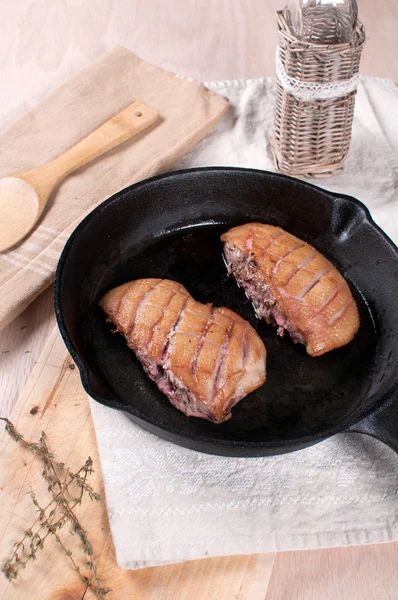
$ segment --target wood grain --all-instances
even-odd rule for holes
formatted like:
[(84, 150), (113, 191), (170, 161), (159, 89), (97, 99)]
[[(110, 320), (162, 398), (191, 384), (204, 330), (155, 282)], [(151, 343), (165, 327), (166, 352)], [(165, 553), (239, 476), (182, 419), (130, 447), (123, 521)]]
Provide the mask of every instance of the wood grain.
[[(111, 45), (122, 44), (146, 59), (182, 74), (204, 80), (256, 77), (275, 74), (276, 30), (275, 11), (283, 7), (285, 0), (215, 0), (201, 3), (183, 0), (166, 3), (161, 0), (134, 0), (121, 4), (114, 0), (98, 0), (95, 5), (65, 0), (51, 4), (50, 10), (45, 0), (22, 0), (12, 3), (0, 2), (0, 19), (7, 24), (0, 37), (0, 70), (7, 93), (0, 96), (0, 129), (5, 127), (23, 114), (51, 89), (60, 84)], [(53, 320), (49, 293), (40, 298), (12, 324), (0, 333), (0, 414), (9, 414), (12, 407), (44, 345), (50, 325)], [(362, 58), (361, 69), (363, 73), (398, 80), (398, 61), (394, 59), (398, 53), (398, 3), (394, 0), (384, 0), (381, 4), (370, 0), (360, 0), (360, 17), (367, 27), (368, 39)], [(26, 324), (28, 329), (20, 331)]]
[[(46, 0), (20, 0), (16, 2), (0, 2), (0, 20), (5, 23), (0, 40), (0, 68), (7, 91), (1, 98), (0, 127), (4, 127), (20, 116), (46, 93), (112, 45), (122, 44), (147, 60), (178, 73), (202, 80), (235, 79), (275, 75), (276, 22), (275, 11), (284, 7), (285, 0), (211, 0), (199, 2), (192, 0), (175, 0), (169, 3), (162, 0), (133, 0), (123, 3), (116, 0), (98, 0), (94, 3), (65, 0), (50, 3)], [(367, 28), (368, 40), (362, 58), (361, 71), (366, 74), (398, 80), (398, 64), (397, 57), (398, 3), (394, 0), (384, 0), (376, 3), (372, 0), (361, 0), (359, 4), (360, 17)]]
[[(21, 116), (43, 96), (112, 45), (121, 43), (145, 59), (182, 74), (206, 81), (233, 78), (246, 78), (274, 75), (276, 34), (275, 11), (283, 7), (284, 0), (214, 0), (200, 3), (193, 0), (177, 0), (167, 3), (161, 0), (133, 0), (121, 3), (116, 0), (98, 0), (94, 3), (65, 0), (50, 3), (45, 0), (21, 0), (17, 2), (0, 2), (0, 19), (4, 25), (0, 39), (0, 71), (6, 93), (0, 96), (0, 129)], [(317, 600), (332, 597), (338, 600), (390, 600), (396, 597), (397, 584), (394, 566), (398, 564), (398, 544), (382, 544), (370, 546), (278, 554), (267, 600)], [(0, 414), (9, 415), (43, 347), (54, 322), (51, 289), (38, 299), (13, 323), (0, 333)], [(360, 16), (366, 27), (368, 36), (361, 63), (361, 73), (398, 80), (398, 3), (394, 0), (360, 0)], [(162, 577), (153, 570), (146, 570), (140, 579), (140, 591), (145, 590), (151, 600), (162, 598)], [(208, 563), (202, 560), (197, 566), (196, 574), (184, 572), (182, 567), (175, 567), (175, 584), (189, 576), (200, 590)], [(81, 598), (75, 593), (67, 593), (60, 576), (59, 593), (52, 598), (62, 600)], [(263, 567), (265, 583), (270, 564), (253, 568), (253, 586), (260, 585), (256, 577)], [(224, 558), (224, 569), (239, 579), (239, 572)], [(26, 591), (14, 592), (14, 598), (32, 598)], [(41, 598), (45, 598), (47, 584), (43, 581), (42, 594)], [(238, 593), (227, 600), (241, 599)], [(247, 576), (242, 591), (249, 585)], [(120, 578), (129, 577), (128, 573), (121, 573)], [(343, 591), (338, 581), (341, 577), (344, 587)]]
[[(188, 562), (166, 567), (150, 568), (138, 571), (123, 571), (117, 565), (104, 501), (99, 504), (86, 499), (77, 513), (81, 522), (90, 532), (90, 539), (97, 554), (96, 559), (104, 586), (113, 588), (113, 597), (118, 599), (137, 598), (141, 600), (232, 600), (264, 600), (275, 554), (227, 557)], [(96, 469), (90, 480), (95, 490), (104, 495), (102, 474), (88, 398), (81, 385), (79, 375), (56, 329), (54, 329), (24, 390), (11, 415), (11, 420), (28, 440), (36, 441), (42, 430), (46, 431), (47, 440), (58, 461), (63, 461), (75, 471), (91, 455)], [(6, 516), (0, 522), (0, 564), (6, 559), (23, 530), (35, 521), (35, 509), (26, 493), (32, 487), (43, 506), (48, 495), (41, 473), (41, 462), (5, 434), (0, 436), (0, 456), (2, 467), (0, 478), (2, 514)], [(10, 583), (0, 576), (0, 597), (6, 600), (43, 600), (64, 600), (83, 597), (84, 585), (73, 571), (67, 558), (54, 540), (49, 538), (39, 558), (40, 563), (29, 563), (18, 582)], [(76, 556), (80, 555), (77, 536), (70, 536), (63, 530), (59, 534)]]
[(50, 333), (54, 329), (55, 319), (53, 308), (53, 290), (52, 286), (35, 301), (10, 325), (0, 332), (0, 416), (9, 416), (27, 380), (41, 353)]
[(2, 225), (0, 231), (0, 252), (10, 249), (23, 239), (30, 232), (41, 216), (54, 190), (64, 178), (83, 166), (113, 149), (142, 132), (154, 124), (158, 118), (158, 113), (152, 108), (141, 102), (134, 102), (52, 161), (35, 169), (25, 172), (11, 175), (0, 179), (0, 220)]
[(398, 548), (398, 543), (387, 543), (383, 544), (298, 552), (287, 552), (278, 554), (275, 563), (265, 600), (391, 600), (395, 600), (398, 596), (398, 570), (397, 566)]
[[(15, 177), (29, 184), (36, 192), (39, 199), (39, 217), (42, 212), (53, 190), (65, 177), (152, 126), (158, 120), (158, 113), (153, 109), (142, 102), (135, 102), (114, 116), (62, 154), (47, 164), (27, 172), (15, 174)], [(6, 195), (3, 190), (1, 209)], [(1, 241), (0, 248), (4, 248)]]
[[(275, 11), (283, 7), (284, 0), (217, 0), (201, 3), (183, 0), (166, 3), (161, 0), (134, 0), (121, 4), (114, 0), (98, 0), (95, 5), (65, 0), (49, 4), (44, 0), (22, 0), (12, 3), (0, 2), (0, 19), (7, 24), (0, 37), (0, 69), (7, 92), (0, 97), (0, 129), (4, 127), (22, 115), (53, 87), (57, 86), (111, 45), (122, 44), (146, 59), (182, 74), (204, 80), (257, 77), (274, 74), (276, 35)], [(13, 323), (0, 333), (0, 414), (9, 414), (13, 405), (44, 345), (50, 327), (53, 322), (51, 296), (50, 291), (39, 299)], [(360, 17), (367, 27), (368, 40), (363, 53), (361, 68), (363, 73), (398, 80), (398, 61), (394, 59), (398, 53), (398, 3), (394, 0), (384, 0), (381, 4), (370, 0), (360, 0)]]

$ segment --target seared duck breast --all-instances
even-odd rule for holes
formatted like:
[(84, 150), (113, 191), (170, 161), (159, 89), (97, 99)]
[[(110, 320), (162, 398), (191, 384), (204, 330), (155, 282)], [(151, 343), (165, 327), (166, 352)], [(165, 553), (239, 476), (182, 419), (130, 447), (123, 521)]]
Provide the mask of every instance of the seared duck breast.
[(250, 223), (231, 229), (221, 236), (224, 246), (224, 254), (229, 273), (234, 276), (239, 286), (243, 287), (254, 306), (257, 316), (278, 327), (278, 334), (282, 336), (287, 330), (294, 341), (305, 345), (308, 355), (318, 356), (346, 344), (352, 340), (359, 327), (359, 319), (357, 307), (347, 283), (337, 269), (312, 246), (278, 227), (260, 223)]
[(209, 304), (204, 305), (194, 300), (182, 285), (174, 281), (158, 279), (142, 279), (127, 283), (109, 291), (99, 302), (109, 319), (125, 337), (128, 345), (135, 353), (149, 377), (153, 380), (174, 406), (188, 416), (199, 417), (218, 423), (228, 420), (231, 416), (231, 408), (244, 397), (264, 383), (266, 376), (266, 351), (262, 341), (250, 324), (228, 308), (216, 308)]

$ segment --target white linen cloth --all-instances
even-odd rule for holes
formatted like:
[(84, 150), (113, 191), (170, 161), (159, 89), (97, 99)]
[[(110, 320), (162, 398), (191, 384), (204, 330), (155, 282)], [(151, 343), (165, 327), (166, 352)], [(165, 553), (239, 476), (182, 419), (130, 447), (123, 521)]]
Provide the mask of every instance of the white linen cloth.
[[(287, 455), (254, 459), (211, 456), (175, 446), (143, 430), (123, 414), (92, 401), (91, 404), (105, 483), (106, 499), (118, 563), (123, 568), (133, 568), (212, 556), (371, 543), (398, 540), (398, 457), (390, 448), (367, 436), (342, 434), (310, 448)], [(398, 89), (392, 81), (365, 77), (360, 80), (354, 121), (352, 145), (342, 174), (314, 182), (328, 189), (356, 196), (369, 207), (375, 220), (398, 243)], [(241, 166), (273, 170), (269, 144), (273, 118), (274, 79), (208, 83), (210, 88), (229, 97), (232, 108), (213, 132), (178, 163), (175, 168), (215, 165)]]

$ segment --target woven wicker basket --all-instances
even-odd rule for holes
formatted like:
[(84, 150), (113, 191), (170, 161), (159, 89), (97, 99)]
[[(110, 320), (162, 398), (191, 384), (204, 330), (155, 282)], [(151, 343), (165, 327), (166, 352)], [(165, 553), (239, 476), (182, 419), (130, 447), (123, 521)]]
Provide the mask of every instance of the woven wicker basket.
[(365, 38), (365, 31), (363, 25), (359, 23), (352, 42), (330, 46), (305, 42), (297, 39), (290, 29), (282, 11), (278, 11), (277, 15), (279, 34), (279, 42), (277, 60), (276, 104), (272, 150), (276, 169), (290, 175), (316, 177), (329, 176), (340, 171), (345, 158), (349, 150), (360, 58)]

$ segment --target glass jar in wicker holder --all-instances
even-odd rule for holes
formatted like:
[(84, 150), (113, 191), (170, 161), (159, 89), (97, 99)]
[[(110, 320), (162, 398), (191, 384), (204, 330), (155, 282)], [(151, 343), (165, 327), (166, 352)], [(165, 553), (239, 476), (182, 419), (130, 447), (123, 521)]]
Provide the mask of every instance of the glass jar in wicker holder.
[(276, 170), (295, 176), (325, 177), (335, 174), (341, 170), (345, 158), (349, 150), (361, 52), (365, 41), (365, 30), (362, 24), (358, 23), (351, 42), (331, 45), (314, 44), (297, 39), (289, 27), (283, 11), (278, 11), (277, 15), (279, 35), (279, 42), (277, 52), (277, 68), (276, 101), (274, 123), (274, 133), (271, 146)]

